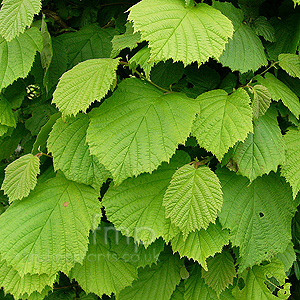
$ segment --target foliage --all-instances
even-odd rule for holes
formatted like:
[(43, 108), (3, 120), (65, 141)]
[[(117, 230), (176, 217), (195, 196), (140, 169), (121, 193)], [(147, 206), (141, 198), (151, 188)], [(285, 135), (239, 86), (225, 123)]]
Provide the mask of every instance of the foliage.
[(242, 300), (300, 299), (300, 215), (299, 211), (300, 169), (300, 56), (300, 2), (295, 0), (212, 0), (132, 0), (121, 2), (110, 0), (2, 0), (0, 11), (0, 144), (0, 299), (55, 300), (59, 299), (148, 300)]

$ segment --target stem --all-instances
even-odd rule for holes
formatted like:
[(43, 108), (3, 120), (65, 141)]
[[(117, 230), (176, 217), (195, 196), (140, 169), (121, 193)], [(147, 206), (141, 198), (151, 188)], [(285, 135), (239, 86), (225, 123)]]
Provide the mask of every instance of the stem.
[(254, 77), (259, 76), (261, 76), (267, 72), (277, 64), (280, 62), (277, 61), (272, 63), (271, 63), (269, 67), (268, 67), (263, 71), (260, 73), (256, 75), (252, 78), (251, 79), (244, 87), (249, 86), (249, 84), (251, 84), (254, 78)]
[(44, 156), (52, 158), (54, 157), (50, 155), (42, 152), (38, 153), (34, 156), (37, 156), (39, 158), (42, 156)]

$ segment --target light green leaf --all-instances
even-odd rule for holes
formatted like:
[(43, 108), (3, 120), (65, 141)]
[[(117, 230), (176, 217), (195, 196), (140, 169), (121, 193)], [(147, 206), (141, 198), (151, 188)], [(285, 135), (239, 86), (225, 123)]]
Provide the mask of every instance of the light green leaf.
[[(148, 41), (151, 52), (151, 60), (156, 61), (166, 60), (171, 58), (175, 61), (183, 61), (185, 66), (197, 60), (198, 64), (205, 62), (211, 57), (218, 58), (222, 53), (228, 40), (233, 35), (233, 27), (230, 21), (217, 10), (206, 4), (202, 3), (198, 4), (194, 7), (185, 7), (184, 1), (178, 0), (163, 0), (158, 2), (154, 0), (144, 0), (130, 8), (129, 20), (133, 21), (134, 29), (141, 32), (142, 39)], [(178, 41), (182, 42), (178, 48)]]
[(8, 43), (5, 39), (0, 37), (0, 69), (2, 70), (0, 73), (0, 90), (6, 87), (12, 83), (20, 77), (25, 78), (28, 74), (31, 68), (37, 51), (41, 51), (43, 47), (42, 38), (40, 31), (35, 27), (26, 31), (22, 34), (17, 37)]
[(179, 261), (178, 255), (172, 255), (171, 251), (168, 249), (160, 255), (158, 264), (154, 265), (145, 267), (144, 269), (140, 268), (138, 274), (138, 279), (134, 281), (131, 287), (128, 287), (121, 291), (121, 293), (115, 298), (118, 300), (154, 300), (152, 299), (161, 300), (170, 299), (170, 298), (181, 278), (180, 273), (180, 269), (183, 263)]
[(138, 32), (134, 32), (134, 30), (133, 26), (131, 22), (127, 22), (125, 26), (126, 26), (126, 30), (124, 34), (120, 35), (115, 35), (112, 40), (112, 50), (111, 57), (115, 57), (119, 54), (122, 49), (128, 48), (131, 50), (137, 46), (140, 41), (141, 37), (140, 33)]
[[(41, 300), (46, 299), (45, 297), (50, 293), (48, 292), (52, 291), (52, 287), (46, 286), (40, 293), (38, 292), (33, 292), (29, 297), (27, 293), (21, 295), (21, 299), (24, 300)], [(65, 297), (63, 300), (67, 300)], [(54, 300), (58, 300), (57, 298)]]
[(63, 74), (53, 95), (52, 103), (55, 103), (63, 115), (75, 115), (80, 111), (85, 112), (89, 105), (96, 100), (99, 101), (105, 96), (110, 89), (116, 79), (116, 70), (119, 63), (119, 59), (104, 58), (102, 59), (93, 59), (85, 61), (77, 65), (67, 72)]
[(150, 51), (149, 47), (145, 46), (145, 47), (139, 50), (129, 61), (129, 68), (133, 70), (137, 70), (136, 69), (139, 65), (144, 71), (147, 78), (149, 78), (152, 67), (154, 66), (154, 62), (149, 62), (150, 56)]
[(126, 287), (131, 285), (133, 281), (137, 278), (137, 271), (134, 266), (115, 256), (115, 253), (111, 249), (110, 243), (117, 243), (113, 239), (109, 241), (107, 238), (107, 232), (105, 229), (109, 230), (113, 228), (101, 226), (95, 232), (90, 234), (89, 243), (89, 247), (85, 258), (82, 264), (77, 263), (71, 271), (70, 278), (74, 278), (87, 293), (94, 293), (100, 297), (104, 294), (110, 295), (112, 293), (118, 293)]
[(222, 196), (222, 192), (220, 183), (215, 173), (205, 166), (201, 166), (197, 169), (196, 166), (187, 164), (176, 171), (164, 196), (163, 203), (166, 210), (166, 217), (170, 218), (173, 223), (180, 228), (184, 235), (187, 236), (192, 231), (198, 230), (202, 228), (206, 229), (212, 221), (214, 224), (219, 210), (221, 210), (223, 201)]
[(269, 107), (271, 102), (271, 95), (266, 87), (262, 85), (258, 84), (250, 88), (253, 93), (253, 102), (252, 100), (253, 117), (257, 119), (265, 114)]
[(103, 198), (103, 204), (105, 208), (107, 217), (114, 225), (117, 229), (121, 231), (124, 235), (133, 237), (137, 242), (142, 241), (147, 246), (163, 234), (167, 223), (165, 216), (165, 210), (162, 204), (164, 194), (176, 169), (189, 162), (190, 158), (185, 152), (178, 152), (171, 160), (169, 164), (164, 163), (155, 171), (151, 174), (142, 174), (135, 178), (130, 178), (125, 181), (119, 186), (111, 186)]
[(265, 40), (271, 42), (275, 42), (276, 40), (275, 31), (274, 27), (270, 24), (266, 17), (262, 16), (259, 16), (258, 18), (253, 21), (252, 26), (254, 29), (254, 30), (258, 36), (262, 36)]
[(207, 265), (208, 271), (202, 271), (202, 276), (206, 284), (216, 292), (219, 297), (222, 291), (226, 289), (228, 286), (233, 284), (233, 280), (236, 275), (234, 260), (229, 251), (224, 251), (224, 249), (221, 253), (217, 253), (214, 257), (207, 258)]
[(11, 127), (16, 127), (16, 119), (13, 113), (12, 108), (10, 104), (3, 94), (0, 94), (0, 124), (3, 125)]
[[(268, 260), (276, 254), (284, 251), (291, 239), (291, 221), (296, 209), (296, 205), (293, 200), (290, 187), (279, 175), (273, 173), (259, 177), (249, 185), (248, 179), (229, 171), (225, 168), (216, 171), (222, 185), (223, 195), (224, 200), (222, 209), (220, 215), (220, 220), (224, 228), (229, 228), (231, 233), (230, 238), (233, 245), (240, 247), (240, 254), (241, 260), (239, 272), (243, 272), (246, 268), (260, 263), (264, 260)], [(276, 231), (276, 235), (272, 234)]]
[(1, 215), (0, 222), (0, 239), (1, 237), (0, 252), (2, 257), (9, 265), (13, 265), (20, 275), (41, 273), (54, 274), (59, 270), (67, 274), (76, 262), (82, 263), (88, 247), (88, 242), (89, 230), (95, 228), (98, 224), (98, 220), (101, 215), (101, 205), (98, 199), (98, 193), (92, 188), (88, 186), (69, 181), (62, 175), (58, 176), (38, 185), (35, 189), (28, 197), (21, 201), (16, 201)]
[(115, 183), (119, 184), (126, 178), (139, 175), (143, 172), (151, 172), (156, 169), (163, 161), (168, 161), (174, 153), (179, 143), (184, 143), (190, 132), (195, 115), (199, 108), (198, 103), (181, 93), (169, 93), (165, 94), (150, 84), (135, 78), (131, 78), (122, 81), (117, 89), (112, 96), (108, 99), (98, 108), (94, 109), (91, 113), (91, 121), (87, 133), (87, 139), (92, 154), (96, 156), (103, 165), (112, 173)]
[(59, 40), (63, 42), (67, 50), (68, 58), (68, 65), (70, 69), (79, 63), (89, 59), (108, 58), (111, 56), (112, 45), (111, 41), (115, 33), (115, 31), (111, 28), (102, 29), (99, 25), (95, 24), (90, 24), (85, 26), (78, 31), (62, 35), (62, 36)]
[(248, 133), (253, 131), (252, 118), (252, 111), (250, 105), (250, 99), (246, 91), (242, 89), (238, 89), (238, 90), (229, 95), (223, 90), (213, 90), (200, 95), (197, 99), (200, 104), (200, 113), (196, 118), (193, 126), (192, 133), (197, 139), (200, 146), (212, 152), (220, 161), (230, 147), (231, 147), (238, 141), (244, 141)]
[(285, 134), (284, 139), (286, 146), (286, 161), (282, 164), (281, 173), (286, 179), (291, 186), (293, 191), (293, 197), (296, 197), (300, 189), (300, 146), (299, 148), (300, 142), (300, 133), (299, 129), (294, 129), (290, 128), (290, 130)]
[(263, 44), (259, 38), (249, 25), (244, 23), (244, 15), (242, 10), (235, 8), (232, 3), (225, 2), (221, 2), (215, 1), (213, 6), (219, 10), (232, 21), (235, 31), (233, 36), (226, 45), (226, 47), (223, 53), (218, 60), (225, 66), (229, 66), (233, 71), (240, 71), (242, 74), (250, 70), (255, 71), (263, 65), (267, 65), (268, 62), (265, 53)]
[(206, 259), (210, 256), (212, 256), (216, 253), (222, 251), (223, 246), (229, 243), (229, 230), (223, 230), (219, 222), (215, 224), (211, 224), (206, 230), (203, 229), (192, 232), (184, 239), (182, 234), (180, 234), (171, 241), (173, 252), (178, 252), (182, 258), (184, 255), (188, 258), (198, 262), (206, 271), (207, 269)]
[(291, 76), (300, 78), (300, 59), (299, 55), (295, 54), (281, 54), (278, 56), (279, 60), (279, 66), (284, 70)]
[(300, 0), (293, 0), (293, 1), (295, 5), (296, 7), (296, 5), (300, 5)]
[(4, 0), (2, 3), (2, 7), (0, 13), (0, 34), (8, 41), (12, 40), (21, 33), (25, 31), (26, 27), (30, 26), (33, 20), (34, 15), (39, 13), (42, 5), (40, 0)]
[(37, 176), (40, 171), (40, 160), (38, 157), (31, 154), (27, 154), (14, 161), (6, 167), (5, 172), (5, 178), (2, 184), (1, 188), (4, 192), (9, 198), (10, 203), (16, 200), (21, 199), (28, 196), (31, 190), (35, 188), (37, 181)]
[(282, 253), (278, 253), (276, 257), (283, 263), (285, 272), (287, 273), (293, 265), (297, 258), (296, 257), (295, 251), (293, 247), (295, 245), (291, 242), (290, 242), (287, 247)]
[(8, 126), (0, 124), (0, 137), (4, 135), (8, 132), (9, 128)]
[(52, 152), (53, 158), (54, 169), (63, 171), (67, 179), (86, 184), (91, 185), (94, 183), (101, 186), (109, 177), (109, 172), (105, 170), (104, 166), (100, 164), (98, 160), (95, 156), (91, 156), (86, 141), (86, 133), (89, 123), (89, 119), (87, 115), (83, 114), (78, 114), (76, 118), (72, 117), (68, 118), (65, 123), (62, 118), (58, 119), (54, 125), (48, 139), (47, 145), (49, 152)]
[(300, 113), (300, 104), (299, 99), (284, 83), (277, 79), (274, 75), (270, 73), (266, 73), (264, 78), (260, 76), (256, 77), (258, 83), (266, 87), (271, 95), (273, 100), (277, 101), (282, 100), (283, 104), (288, 107), (293, 114), (298, 118), (298, 117)]
[(243, 143), (239, 143), (234, 152), (232, 159), (233, 163), (237, 166), (238, 174), (245, 176), (252, 182), (256, 178), (264, 174), (267, 174), (272, 171), (276, 172), (279, 165), (283, 163), (285, 159), (285, 144), (277, 120), (278, 113), (274, 106), (268, 109), (265, 115), (254, 121), (254, 133), (249, 133), (247, 138)]
[[(241, 275), (244, 281), (245, 285), (241, 291), (237, 285), (233, 290), (233, 294), (236, 300), (269, 300), (288, 299), (290, 295), (289, 286), (290, 284), (285, 282), (287, 278), (284, 269), (283, 265), (278, 259), (274, 259), (272, 262), (266, 265), (257, 266), (253, 266), (253, 267), (244, 271)], [(277, 297), (267, 288), (267, 283), (270, 283), (270, 277), (275, 277), (278, 282), (279, 296), (282, 292), (282, 297)], [(272, 282), (272, 286), (274, 285)]]
[(40, 293), (44, 290), (46, 286), (51, 288), (56, 278), (56, 274), (50, 276), (46, 274), (37, 274), (31, 275), (27, 274), (22, 277), (19, 274), (19, 273), (10, 266), (3, 260), (0, 261), (0, 286), (3, 287), (5, 292), (13, 295), (18, 300), (24, 293), (28, 296), (35, 292)]

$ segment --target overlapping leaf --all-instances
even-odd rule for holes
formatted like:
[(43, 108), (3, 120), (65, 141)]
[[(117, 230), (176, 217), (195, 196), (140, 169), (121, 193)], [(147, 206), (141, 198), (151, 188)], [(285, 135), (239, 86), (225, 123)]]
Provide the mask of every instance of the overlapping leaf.
[(132, 78), (122, 81), (118, 88), (111, 97), (104, 102), (99, 108), (93, 110), (90, 117), (91, 121), (87, 134), (87, 140), (90, 146), (91, 154), (95, 155), (104, 166), (112, 173), (115, 183), (119, 184), (126, 178), (139, 175), (143, 172), (151, 172), (156, 169), (163, 161), (168, 161), (174, 153), (179, 143), (183, 143), (189, 135), (196, 112), (200, 109), (196, 101), (188, 98), (183, 93), (171, 93), (165, 94), (151, 85), (140, 80)]
[(216, 223), (215, 222), (218, 212), (221, 208), (223, 203), (222, 194), (220, 183), (215, 173), (205, 166), (197, 168), (195, 166), (187, 164), (176, 171), (165, 194), (163, 201), (166, 211), (166, 215), (175, 225), (179, 227), (186, 237), (191, 231), (202, 228), (206, 229), (209, 225), (210, 222)]
[(220, 161), (230, 147), (231, 147), (238, 141), (243, 141), (247, 136), (247, 134), (253, 130), (252, 119), (252, 111), (250, 105), (249, 106), (250, 99), (246, 91), (242, 89), (239, 89), (230, 95), (229, 95), (223, 90), (213, 90), (200, 95), (197, 99), (200, 104), (200, 113), (196, 118), (193, 126), (192, 133), (197, 139), (200, 146), (205, 148), (213, 153)]
[[(211, 57), (218, 58), (222, 53), (228, 40), (233, 35), (233, 27), (230, 21), (217, 10), (206, 4), (202, 3), (195, 6), (191, 6), (185, 7), (183, 1), (179, 0), (164, 0), (158, 2), (154, 0), (144, 0), (130, 8), (129, 20), (133, 21), (134, 29), (140, 32), (143, 40), (149, 41), (149, 46), (151, 50), (151, 60), (157, 61), (166, 60), (171, 58), (175, 61), (182, 61), (186, 65), (196, 61), (200, 63), (206, 62)], [(180, 40), (180, 46), (177, 45)]]
[(2, 3), (2, 7), (0, 13), (0, 35), (4, 37), (7, 41), (11, 41), (13, 39), (21, 33), (25, 31), (26, 27), (30, 26), (33, 20), (34, 15), (39, 13), (42, 5), (40, 0), (4, 0)]
[(266, 87), (262, 85), (258, 84), (250, 88), (253, 93), (253, 99), (252, 103), (253, 115), (256, 119), (264, 115), (268, 109), (270, 105), (271, 101), (271, 95)]
[(69, 181), (62, 175), (58, 176), (40, 184), (36, 188), (29, 196), (21, 201), (14, 202), (0, 217), (0, 235), (1, 239), (0, 252), (2, 257), (8, 264), (13, 266), (22, 276), (28, 273), (33, 274), (54, 274), (60, 270), (66, 273), (71, 269), (75, 262), (82, 262), (88, 247), (88, 240), (89, 230), (96, 227), (98, 220), (101, 215), (101, 205), (98, 199), (98, 193), (91, 187)]
[(275, 255), (285, 250), (291, 238), (291, 221), (296, 209), (296, 205), (293, 200), (291, 190), (287, 183), (277, 174), (271, 173), (258, 178), (250, 184), (247, 178), (240, 176), (224, 168), (217, 170), (217, 174), (221, 182), (222, 186), (224, 202), (220, 215), (220, 220), (224, 228), (229, 228), (231, 233), (230, 239), (234, 246), (240, 246), (240, 251), (241, 261), (239, 269), (241, 273), (246, 268), (258, 264), (264, 260), (268, 260)]
[(116, 70), (119, 63), (119, 59), (104, 58), (102, 59), (93, 59), (85, 61), (77, 65), (62, 76), (56, 90), (53, 95), (53, 100), (52, 100), (63, 114), (64, 115), (75, 115), (80, 111), (85, 112), (89, 105), (96, 100), (100, 101), (107, 93), (116, 79)]
[(0, 94), (0, 124), (6, 126), (12, 127), (16, 127), (16, 119), (13, 113), (12, 108), (10, 104), (4, 95)]
[(169, 164), (164, 163), (155, 171), (151, 174), (142, 174), (136, 178), (129, 178), (121, 184), (122, 185), (110, 187), (103, 199), (104, 204), (107, 217), (115, 226), (119, 230), (125, 235), (133, 237), (137, 242), (141, 241), (147, 246), (163, 234), (167, 221), (165, 217), (165, 210), (162, 204), (164, 194), (175, 171), (179, 167), (185, 164), (190, 160), (187, 154), (183, 152), (178, 152), (171, 160)]
[(8, 197), (10, 202), (16, 200), (21, 199), (28, 196), (31, 190), (35, 188), (37, 181), (37, 176), (40, 171), (40, 159), (36, 156), (31, 155), (33, 154), (27, 154), (14, 161), (6, 167), (5, 172), (5, 178), (2, 184), (1, 188)]
[(0, 69), (2, 70), (0, 74), (0, 90), (6, 87), (12, 83), (19, 78), (25, 78), (28, 74), (31, 68), (37, 51), (42, 51), (43, 45), (42, 41), (42, 37), (38, 29), (34, 27), (26, 31), (8, 43), (4, 38), (0, 37)]
[(68, 179), (89, 185), (93, 184), (102, 185), (102, 183), (106, 181), (109, 176), (109, 172), (105, 170), (104, 166), (100, 164), (98, 160), (95, 156), (91, 156), (86, 141), (86, 133), (89, 123), (89, 119), (87, 115), (82, 114), (78, 114), (76, 118), (70, 117), (66, 123), (61, 118), (57, 120), (49, 136), (48, 143), (48, 150), (52, 153), (54, 166), (55, 170), (62, 170)]
[(286, 71), (290, 76), (300, 78), (300, 59), (299, 55), (293, 54), (280, 54), (278, 58), (279, 58), (279, 63), (280, 67)]

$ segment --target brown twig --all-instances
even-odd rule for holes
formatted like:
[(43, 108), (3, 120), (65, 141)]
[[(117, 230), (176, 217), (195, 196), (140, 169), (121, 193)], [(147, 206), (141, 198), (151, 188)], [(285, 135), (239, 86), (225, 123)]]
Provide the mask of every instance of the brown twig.
[(66, 29), (70, 27), (61, 19), (61, 18), (56, 12), (46, 9), (45, 8), (42, 12), (44, 13), (47, 18), (51, 18), (58, 24), (63, 28)]

